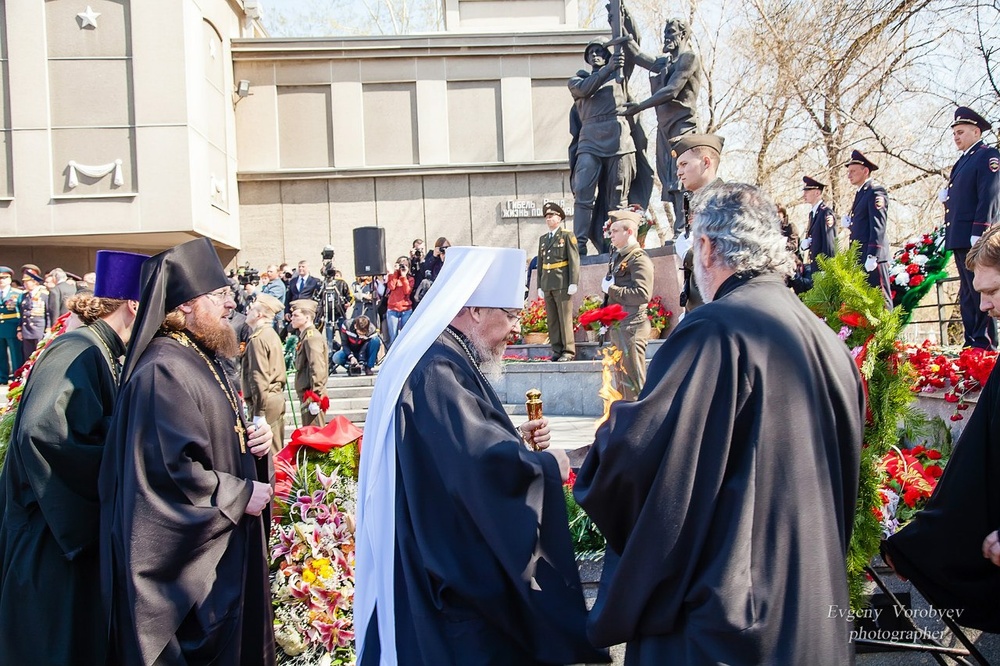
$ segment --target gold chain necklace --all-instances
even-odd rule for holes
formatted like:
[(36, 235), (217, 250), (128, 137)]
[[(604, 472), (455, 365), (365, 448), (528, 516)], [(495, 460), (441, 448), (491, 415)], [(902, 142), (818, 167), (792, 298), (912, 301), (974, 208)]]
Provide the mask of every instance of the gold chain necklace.
[(236, 417), (236, 423), (233, 427), (239, 438), (241, 453), (246, 453), (245, 429), (236, 399), (236, 394), (230, 383), (227, 375), (224, 383), (212, 362), (197, 344), (193, 342), (184, 331), (171, 331), (166, 334), (185, 347), (193, 348), (205, 362), (225, 395)]
[(479, 364), (477, 360), (477, 355), (475, 355), (466, 343), (462, 336), (456, 333), (446, 326), (445, 330), (451, 337), (457, 341), (471, 361), (474, 368), (479, 376), (485, 384), (489, 385), (489, 382), (479, 367)]
[(120, 384), (120, 379), (121, 367), (113, 353), (103, 338), (98, 331), (91, 329), (91, 332), (97, 339), (108, 355), (108, 360), (116, 387)]

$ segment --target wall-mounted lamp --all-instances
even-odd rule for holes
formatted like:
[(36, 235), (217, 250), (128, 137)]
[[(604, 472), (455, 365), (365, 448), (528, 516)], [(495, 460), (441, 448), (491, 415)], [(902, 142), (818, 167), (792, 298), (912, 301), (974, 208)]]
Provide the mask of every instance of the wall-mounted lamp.
[(244, 98), (250, 95), (250, 81), (245, 79), (239, 80), (236, 89), (236, 93), (239, 98)]

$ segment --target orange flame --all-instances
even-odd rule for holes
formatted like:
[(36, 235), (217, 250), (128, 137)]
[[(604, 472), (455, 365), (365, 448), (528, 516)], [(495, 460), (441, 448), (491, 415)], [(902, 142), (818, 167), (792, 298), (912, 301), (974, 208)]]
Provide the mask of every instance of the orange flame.
[(609, 416), (611, 405), (616, 401), (622, 399), (622, 395), (615, 387), (613, 369), (620, 364), (623, 355), (614, 345), (601, 349), (602, 357), (602, 384), (597, 395), (605, 402), (602, 416), (595, 423), (595, 428), (600, 426)]

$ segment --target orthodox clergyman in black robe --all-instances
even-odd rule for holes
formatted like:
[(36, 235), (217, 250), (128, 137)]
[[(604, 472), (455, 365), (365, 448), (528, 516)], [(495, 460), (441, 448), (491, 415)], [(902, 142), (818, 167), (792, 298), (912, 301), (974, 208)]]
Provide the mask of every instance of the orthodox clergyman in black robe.
[[(441, 275), (397, 341), (376, 385), (363, 440), (360, 482), (355, 616), (361, 665), (467, 666), (475, 663), (520, 666), (606, 661), (606, 657), (585, 639), (585, 607), (569, 536), (562, 485), (569, 464), (564, 452), (529, 451), (520, 431), (512, 424), (484, 373), (498, 363), (524, 297), (524, 251), (489, 248), (452, 248)], [(532, 437), (544, 427), (544, 442), (549, 432), (540, 419), (521, 426)]]
[(607, 554), (597, 600), (589, 620), (588, 633), (597, 646), (627, 642), (626, 665), (703, 664), (850, 664), (849, 625), (830, 611), (849, 608), (845, 560), (855, 508), (865, 403), (858, 373), (845, 345), (785, 287), (784, 278), (792, 264), (779, 229), (776, 209), (755, 187), (726, 183), (696, 197), (693, 229), (695, 270), (702, 293), (712, 301), (688, 314), (654, 357), (644, 389), (636, 403), (616, 402), (578, 474), (575, 496), (608, 539)]
[(240, 666), (274, 663), (274, 644), (264, 531), (260, 514), (272, 497), (265, 464), (272, 434), (266, 424), (251, 426), (218, 358), (235, 354), (239, 349), (226, 315), (236, 306), (211, 242), (202, 238), (168, 250), (144, 263), (142, 307), (112, 423), (100, 476), (102, 553), (102, 592), (112, 611), (112, 660), (124, 664), (206, 664)]
[(97, 256), (96, 296), (79, 297), (73, 311), (82, 315), (86, 326), (61, 335), (48, 346), (33, 365), (22, 395), (0, 481), (2, 509), (0, 536), (0, 663), (62, 666), (75, 663), (103, 664), (107, 646), (108, 618), (101, 610), (98, 558), (99, 514), (98, 473), (117, 392), (122, 360), (136, 314), (139, 286), (139, 268), (146, 255), (100, 251)]

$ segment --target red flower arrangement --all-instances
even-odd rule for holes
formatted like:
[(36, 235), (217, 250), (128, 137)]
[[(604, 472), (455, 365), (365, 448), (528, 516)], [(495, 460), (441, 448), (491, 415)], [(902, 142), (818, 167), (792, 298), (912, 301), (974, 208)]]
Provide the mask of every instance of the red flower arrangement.
[(981, 389), (985, 384), (996, 362), (997, 352), (974, 348), (963, 349), (957, 356), (948, 353), (926, 340), (920, 345), (905, 345), (901, 348), (908, 356), (911, 364), (916, 372), (917, 378), (910, 388), (915, 392), (933, 392), (950, 387), (943, 396), (947, 402), (956, 403), (956, 412), (949, 418), (953, 421), (958, 421), (964, 418), (960, 412), (968, 409), (967, 397)]
[(883, 506), (875, 509), (875, 513), (882, 523), (885, 536), (891, 535), (923, 508), (933, 492), (948, 460), (950, 452), (926, 447), (921, 445), (908, 449), (894, 448), (882, 457), (879, 463), (879, 469), (887, 475), (880, 491)]
[(646, 314), (652, 327), (660, 331), (662, 331), (669, 327), (672, 313), (663, 306), (661, 296), (654, 296), (647, 305)]
[(547, 325), (547, 315), (544, 298), (538, 298), (523, 307), (521, 315), (521, 331), (522, 335), (527, 333), (538, 332), (543, 333), (548, 332)]
[(608, 306), (588, 311), (580, 315), (578, 324), (582, 327), (586, 327), (593, 323), (600, 322), (602, 330), (610, 327), (617, 326), (621, 321), (629, 316), (620, 304), (613, 304)]

